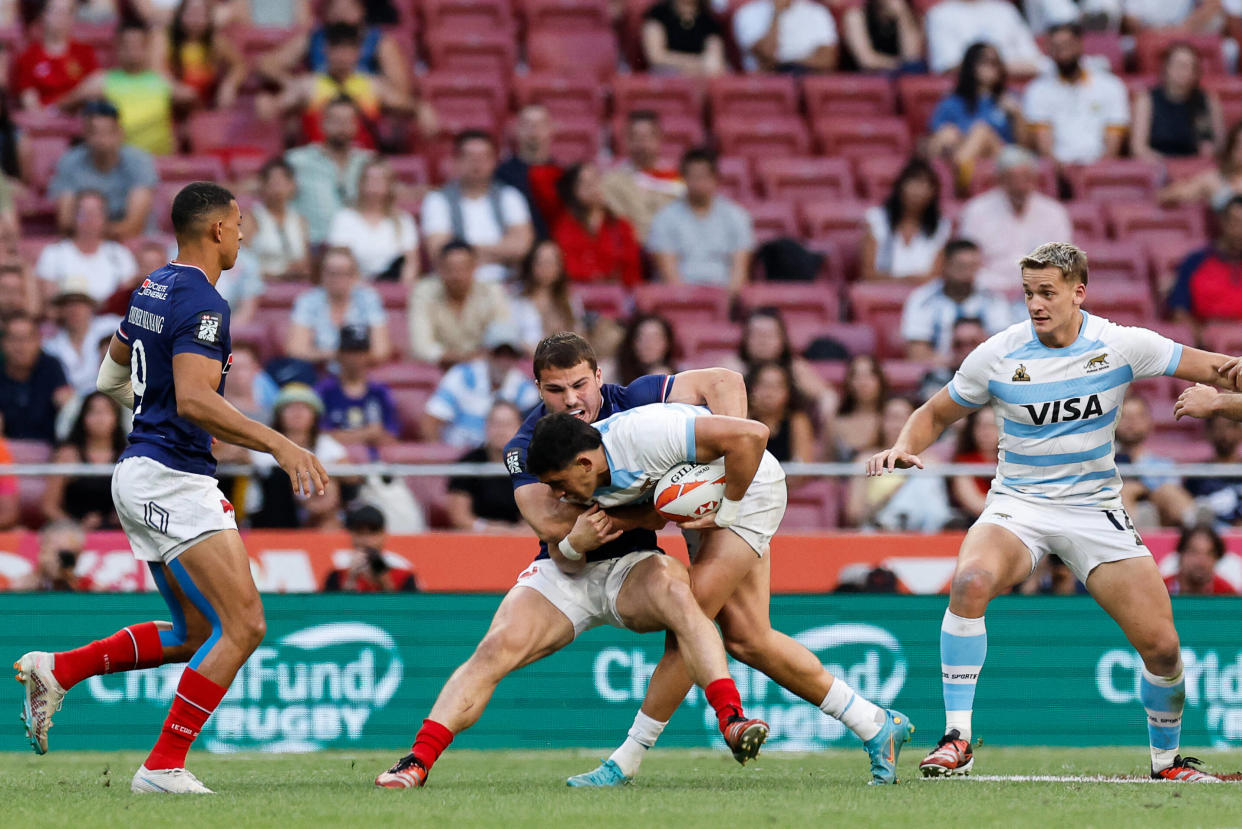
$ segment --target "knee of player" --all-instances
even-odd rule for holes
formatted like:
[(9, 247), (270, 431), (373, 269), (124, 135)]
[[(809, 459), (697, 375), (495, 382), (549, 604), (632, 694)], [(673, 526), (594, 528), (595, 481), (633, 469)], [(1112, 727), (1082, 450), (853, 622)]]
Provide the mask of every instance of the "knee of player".
[(261, 609), (240, 613), (237, 618), (224, 626), (223, 634), (231, 639), (240, 647), (250, 653), (259, 646), (266, 634), (266, 622)]
[(657, 584), (655, 588), (658, 594), (667, 614), (680, 618), (702, 614), (701, 610), (691, 587), (685, 580), (677, 578), (671, 573), (666, 573)]
[(744, 631), (740, 632), (730, 631), (724, 635), (724, 645), (727, 653), (736, 660), (749, 665), (753, 664), (762, 649), (762, 643), (760, 639)]
[(1140, 654), (1148, 670), (1159, 676), (1171, 676), (1177, 671), (1180, 664), (1180, 641), (1175, 631), (1168, 631), (1154, 637), (1140, 649)]
[(524, 646), (519, 637), (503, 626), (489, 631), (478, 644), (472, 657), (472, 662), (490, 672), (504, 674), (515, 668), (521, 658)]
[(966, 600), (988, 602), (995, 594), (997, 580), (995, 574), (980, 567), (969, 566), (959, 571), (954, 575), (951, 586), (952, 596)]

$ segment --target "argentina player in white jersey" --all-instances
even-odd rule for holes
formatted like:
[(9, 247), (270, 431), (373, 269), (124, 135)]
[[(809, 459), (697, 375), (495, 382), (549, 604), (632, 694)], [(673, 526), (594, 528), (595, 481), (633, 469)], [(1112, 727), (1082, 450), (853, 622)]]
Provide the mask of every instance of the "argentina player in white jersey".
[(999, 463), (984, 510), (963, 541), (940, 634), (946, 733), (920, 766), (925, 777), (967, 774), (973, 766), (971, 718), (975, 688), (988, 650), (984, 614), (989, 601), (1025, 579), (1043, 556), (1057, 554), (1121, 628), (1144, 662), (1139, 694), (1147, 712), (1152, 778), (1190, 782), (1215, 782), (1219, 779), (1195, 768), (1199, 761), (1178, 753), (1186, 684), (1169, 596), (1154, 561), (1121, 505), (1121, 482), (1114, 464), (1114, 433), (1119, 410), (1131, 380), (1164, 375), (1234, 390), (1238, 362), (1224, 356), (1183, 346), (1147, 329), (1117, 325), (1080, 309), (1088, 295), (1087, 255), (1069, 243), (1043, 244), (1019, 263), (1029, 320), (997, 333), (969, 355), (950, 383), (910, 416), (893, 447), (869, 458), (866, 475), (923, 465), (920, 456), (950, 424), (986, 404), (992, 407), (1000, 426)]

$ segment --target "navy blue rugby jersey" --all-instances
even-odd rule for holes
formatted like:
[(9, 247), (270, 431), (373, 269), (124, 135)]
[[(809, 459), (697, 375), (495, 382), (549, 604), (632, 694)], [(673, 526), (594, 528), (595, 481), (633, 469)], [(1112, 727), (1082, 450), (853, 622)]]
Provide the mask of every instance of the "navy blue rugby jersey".
[[(597, 422), (621, 411), (666, 401), (673, 385), (674, 375), (649, 375), (638, 378), (627, 386), (602, 384), (602, 405), (597, 417)], [(516, 434), (505, 446), (505, 462), (515, 491), (522, 486), (539, 482), (537, 477), (526, 470), (526, 456), (535, 423), (549, 412), (541, 401), (529, 414)], [(598, 561), (623, 556), (631, 552), (658, 549), (655, 532), (643, 528), (626, 531), (616, 539), (586, 554), (587, 561)], [(537, 560), (549, 558), (546, 542), (541, 541)]]

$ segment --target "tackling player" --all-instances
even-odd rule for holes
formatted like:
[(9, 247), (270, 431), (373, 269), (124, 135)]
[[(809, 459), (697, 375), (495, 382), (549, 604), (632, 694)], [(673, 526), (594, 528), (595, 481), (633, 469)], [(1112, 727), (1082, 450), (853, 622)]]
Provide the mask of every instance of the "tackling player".
[(975, 689), (987, 649), (984, 614), (989, 601), (1025, 579), (1044, 555), (1057, 554), (1123, 631), (1144, 662), (1139, 693), (1147, 714), (1152, 778), (1193, 782), (1218, 782), (1218, 778), (1196, 769), (1197, 760), (1178, 753), (1186, 684), (1169, 596), (1153, 559), (1121, 506), (1121, 482), (1114, 464), (1114, 433), (1120, 405), (1131, 380), (1166, 375), (1234, 390), (1238, 363), (1218, 354), (1185, 347), (1149, 330), (1118, 325), (1080, 310), (1087, 297), (1088, 265), (1085, 253), (1067, 242), (1044, 244), (1019, 262), (1029, 320), (1012, 326), (987, 340), (967, 357), (950, 383), (911, 415), (893, 447), (872, 456), (865, 467), (868, 477), (923, 464), (920, 456), (951, 423), (990, 403), (1000, 424), (1000, 458), (986, 506), (962, 544), (941, 629), (941, 657), (947, 732), (919, 767), (928, 778), (968, 773), (973, 766), (971, 718)]
[(329, 477), (315, 457), (282, 435), (244, 416), (221, 396), (231, 359), (228, 305), (214, 287), (222, 272), (234, 266), (242, 236), (238, 204), (227, 189), (198, 181), (183, 188), (172, 201), (171, 216), (178, 244), (177, 259), (149, 275), (135, 291), (99, 371), (98, 388), (134, 412), (133, 431), (112, 476), (112, 493), (120, 520), (137, 559), (146, 561), (173, 620), (133, 624), (108, 637), (67, 652), (28, 652), (14, 664), (26, 689), (23, 716), (34, 751), (45, 754), (52, 716), (71, 687), (91, 676), (188, 661), (156, 745), (132, 779), (131, 790), (140, 793), (211, 793), (185, 766), (186, 754), (243, 663), (266, 633), (262, 607), (231, 505), (218, 488), (211, 448), (213, 438), (272, 454), (300, 494), (322, 493)]

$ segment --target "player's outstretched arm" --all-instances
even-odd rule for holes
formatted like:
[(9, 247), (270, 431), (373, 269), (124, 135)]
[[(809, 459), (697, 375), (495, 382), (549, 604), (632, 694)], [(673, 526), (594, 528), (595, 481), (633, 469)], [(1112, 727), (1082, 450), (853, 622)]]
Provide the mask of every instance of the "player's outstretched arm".
[(1178, 378), (1196, 383), (1214, 386), (1229, 392), (1242, 391), (1242, 358), (1238, 358), (1194, 348), (1184, 347), (1177, 368), (1172, 375)]
[(1242, 394), (1222, 392), (1213, 386), (1199, 383), (1184, 390), (1174, 405), (1175, 420), (1187, 416), (1205, 419), (1218, 415), (1237, 421), (1242, 421)]
[(936, 441), (948, 426), (967, 415), (973, 410), (954, 401), (945, 387), (937, 392), (933, 397), (913, 412), (906, 422), (893, 447), (874, 454), (868, 460), (866, 466), (866, 476), (876, 476), (885, 472), (913, 467), (924, 468), (920, 454)]
[(748, 401), (744, 378), (736, 371), (720, 367), (683, 371), (675, 375), (667, 402), (706, 406), (713, 414), (741, 418), (746, 417)]
[(329, 477), (320, 462), (313, 454), (272, 429), (245, 416), (217, 392), (221, 376), (221, 365), (218, 360), (200, 354), (185, 352), (173, 355), (173, 371), (178, 415), (199, 426), (219, 440), (270, 454), (287, 474), (296, 492), (307, 495), (324, 493)]

